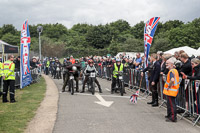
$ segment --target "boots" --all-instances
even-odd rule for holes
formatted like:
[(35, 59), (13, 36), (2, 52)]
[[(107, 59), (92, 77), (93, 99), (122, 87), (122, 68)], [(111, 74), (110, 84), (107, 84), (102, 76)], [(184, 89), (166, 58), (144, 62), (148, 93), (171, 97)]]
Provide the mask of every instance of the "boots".
[(147, 102), (147, 104), (153, 104), (155, 101), (155, 93), (152, 93), (152, 101), (151, 102)]
[(152, 107), (157, 107), (159, 105), (158, 100), (158, 94), (159, 93), (155, 92), (155, 101), (152, 105)]
[(82, 91), (79, 93), (84, 93), (85, 91), (85, 87), (83, 85)]
[(99, 89), (99, 93), (102, 93), (102, 90), (100, 86)]

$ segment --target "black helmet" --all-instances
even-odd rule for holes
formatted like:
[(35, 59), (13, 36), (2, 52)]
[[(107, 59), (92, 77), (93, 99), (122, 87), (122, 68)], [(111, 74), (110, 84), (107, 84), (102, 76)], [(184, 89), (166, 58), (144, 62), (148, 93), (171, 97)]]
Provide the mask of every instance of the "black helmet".
[(70, 58), (68, 57), (65, 59), (70, 60)]

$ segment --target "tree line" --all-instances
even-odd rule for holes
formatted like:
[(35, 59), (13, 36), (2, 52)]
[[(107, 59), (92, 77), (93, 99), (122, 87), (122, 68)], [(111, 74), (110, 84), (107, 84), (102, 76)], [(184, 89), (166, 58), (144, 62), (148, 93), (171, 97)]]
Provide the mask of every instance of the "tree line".
[[(131, 27), (127, 21), (123, 20), (118, 20), (104, 25), (78, 24), (73, 25), (73, 27), (69, 29), (63, 25), (58, 23), (54, 24), (45, 24), (29, 25), (29, 27), (31, 38), (31, 50), (37, 52), (39, 47), (38, 44), (38, 37), (37, 28), (39, 25), (43, 27), (43, 31), (41, 35), (42, 49), (42, 54), (45, 56), (60, 57), (72, 55), (79, 57), (89, 55), (104, 55), (108, 54), (115, 55), (119, 52), (144, 52), (144, 29), (145, 23), (142, 21)], [(155, 33), (150, 52), (165, 51), (175, 47), (185, 46), (189, 46), (196, 49), (200, 47), (200, 18), (196, 18), (191, 22), (185, 23), (179, 20), (171, 20), (164, 23), (163, 22), (159, 22), (157, 29)], [(20, 45), (20, 32), (11, 24), (4, 24), (0, 29), (0, 39), (10, 44), (15, 45)]]

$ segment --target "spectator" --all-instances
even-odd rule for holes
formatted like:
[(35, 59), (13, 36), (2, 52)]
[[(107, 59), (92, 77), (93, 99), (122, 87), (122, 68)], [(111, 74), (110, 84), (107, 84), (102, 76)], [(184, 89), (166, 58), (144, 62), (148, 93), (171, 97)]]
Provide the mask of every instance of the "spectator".
[(36, 61), (37, 63), (36, 57), (33, 57), (31, 62), (30, 63), (30, 68), (32, 69), (37, 68)]
[(135, 67), (134, 63), (133, 65), (133, 61), (130, 57), (128, 67), (130, 69), (134, 69)]
[[(157, 85), (158, 81), (159, 83), (160, 69), (160, 65), (158, 60), (157, 62), (157, 54), (152, 54), (151, 57), (151, 62), (153, 62), (153, 70), (151, 71), (150, 82), (150, 87), (152, 91), (152, 101), (147, 103), (147, 104), (151, 104), (153, 108), (154, 107), (158, 106), (158, 98)], [(144, 75), (142, 74), (148, 70), (148, 67), (144, 69), (141, 75), (142, 76)]]
[(186, 74), (187, 75), (191, 76), (192, 74), (192, 70), (191, 61), (189, 59), (188, 55), (186, 53), (182, 53), (180, 56), (180, 60), (181, 60), (183, 64), (180, 70), (180, 72), (182, 72)]
[[(200, 80), (200, 60), (198, 58), (194, 58), (191, 60), (192, 70), (192, 76), (186, 75), (185, 73), (181, 72), (182, 76), (183, 74), (183, 79), (199, 80)], [(195, 100), (197, 104), (196, 104), (194, 104), (195, 108), (194, 106), (195, 112), (200, 112), (200, 107), (199, 96), (195, 94), (199, 93), (197, 91), (196, 93), (195, 87), (193, 84), (193, 88), (194, 96), (197, 96), (195, 97), (194, 98), (194, 102)], [(196, 105), (197, 105), (199, 106), (197, 107)]]
[(15, 71), (20, 71), (20, 56), (18, 56), (14, 62), (15, 64)]
[(141, 66), (142, 60), (140, 56), (140, 53), (137, 53), (136, 55), (136, 59), (134, 64), (135, 64), (136, 67), (135, 67), (138, 71), (140, 64)]
[(174, 56), (178, 61), (179, 57), (179, 52), (177, 50), (174, 54)]
[(178, 93), (179, 85), (179, 75), (177, 70), (175, 69), (174, 68), (174, 63), (176, 62), (176, 58), (172, 57), (166, 61), (166, 66), (168, 70), (169, 68), (169, 71), (167, 77), (166, 83), (165, 83), (163, 92), (167, 97), (167, 115), (165, 117), (167, 122), (175, 122), (177, 121), (177, 117), (176, 106), (175, 100)]
[(162, 58), (163, 52), (162, 51), (158, 51), (157, 53), (158, 59), (157, 59), (161, 65), (162, 62)]
[(164, 54), (162, 57), (161, 70), (161, 74), (165, 74), (165, 76), (168, 72), (168, 69), (166, 67), (166, 62), (171, 56), (171, 54)]

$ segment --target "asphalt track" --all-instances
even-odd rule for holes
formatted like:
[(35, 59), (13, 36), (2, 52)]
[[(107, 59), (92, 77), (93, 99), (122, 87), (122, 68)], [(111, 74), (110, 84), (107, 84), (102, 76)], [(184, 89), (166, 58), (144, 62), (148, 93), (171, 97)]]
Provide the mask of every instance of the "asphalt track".
[[(196, 126), (194, 128), (191, 123), (183, 119), (175, 123), (170, 122), (166, 122), (164, 117), (166, 114), (166, 109), (157, 107), (152, 107), (146, 103), (149, 99), (142, 98), (138, 99), (138, 103), (134, 104), (130, 103), (129, 98), (132, 93), (127, 90), (125, 96), (120, 96), (120, 94), (110, 94), (110, 90), (111, 82), (104, 79), (98, 79), (101, 85), (103, 92), (99, 94), (96, 88), (96, 95), (92, 95), (88, 92), (82, 94), (80, 93), (76, 93), (72, 95), (68, 92), (61, 93), (59, 94), (58, 109), (57, 117), (55, 125), (53, 131), (55, 133), (127, 133), (131, 132), (136, 133), (156, 133), (154, 132), (163, 133), (200, 133), (200, 128)], [(62, 87), (63, 83), (62, 79), (53, 79), (56, 85), (60, 93)], [(96, 103), (101, 101), (103, 105)], [(79, 89), (83, 89), (82, 88), (81, 82)], [(111, 105), (107, 104), (110, 103)]]

